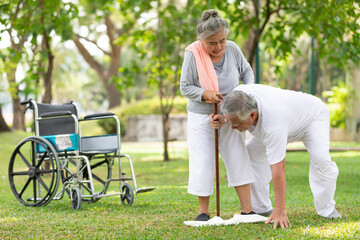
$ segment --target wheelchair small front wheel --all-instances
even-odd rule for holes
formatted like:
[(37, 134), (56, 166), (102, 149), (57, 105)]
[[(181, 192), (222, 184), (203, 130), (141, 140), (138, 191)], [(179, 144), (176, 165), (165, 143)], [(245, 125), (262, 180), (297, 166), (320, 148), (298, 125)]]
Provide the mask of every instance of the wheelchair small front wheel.
[(132, 188), (128, 183), (124, 183), (124, 184), (121, 188), (121, 194), (120, 196), (122, 204), (127, 205), (132, 205), (132, 204), (134, 200), (134, 192)]
[(79, 188), (80, 187), (76, 187), (71, 190), (71, 196), (72, 208), (75, 210), (80, 210), (82, 201), (81, 192)]

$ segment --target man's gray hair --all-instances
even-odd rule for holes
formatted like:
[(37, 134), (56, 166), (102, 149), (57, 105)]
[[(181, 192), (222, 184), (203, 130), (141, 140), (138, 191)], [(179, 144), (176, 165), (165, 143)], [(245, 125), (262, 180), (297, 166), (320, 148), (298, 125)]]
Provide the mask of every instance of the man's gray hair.
[(227, 94), (227, 95), (222, 102), (220, 106), (221, 111), (225, 114), (230, 115), (234, 115), (238, 117), (240, 121), (244, 121), (248, 119), (251, 113), (251, 112), (256, 111), (258, 110), (257, 103), (253, 96), (249, 95), (242, 91), (233, 91)]
[(197, 28), (197, 39), (200, 40), (204, 40), (209, 37), (220, 32), (220, 31), (224, 31), (225, 34), (228, 35), (230, 31), (228, 22), (223, 18), (220, 17), (218, 11), (217, 11), (213, 9), (209, 10), (205, 10), (203, 13), (201, 18), (198, 23)]

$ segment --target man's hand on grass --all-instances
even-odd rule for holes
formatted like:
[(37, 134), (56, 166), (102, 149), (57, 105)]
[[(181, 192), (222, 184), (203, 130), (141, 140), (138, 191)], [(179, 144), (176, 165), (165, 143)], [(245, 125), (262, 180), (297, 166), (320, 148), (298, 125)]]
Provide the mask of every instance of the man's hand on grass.
[(288, 227), (291, 227), (291, 225), (288, 219), (288, 217), (286, 211), (287, 210), (278, 210), (275, 208), (273, 212), (269, 217), (266, 223), (267, 224), (271, 223), (272, 220), (274, 223), (273, 228), (276, 229), (279, 224), (281, 228), (284, 229)]

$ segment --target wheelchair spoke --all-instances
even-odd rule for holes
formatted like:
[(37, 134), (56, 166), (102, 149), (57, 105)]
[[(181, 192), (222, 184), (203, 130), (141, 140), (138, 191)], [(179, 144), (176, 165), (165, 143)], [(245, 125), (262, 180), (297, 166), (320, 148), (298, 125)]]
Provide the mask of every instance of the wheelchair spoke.
[(29, 167), (30, 169), (31, 165), (25, 157), (20, 151), (19, 149), (17, 152), (20, 156), (24, 162), (27, 166), (28, 167)]
[(92, 177), (99, 182), (104, 185), (105, 183), (105, 181), (104, 181), (94, 174), (92, 174)]
[(36, 176), (36, 178), (39, 182), (44, 188), (48, 193), (49, 191), (49, 189), (42, 179), (38, 176)]
[(37, 186), (36, 181), (36, 180), (37, 179), (33, 178), (33, 191), (34, 199), (34, 203), (36, 203), (37, 197), (37, 191), (36, 184)]
[(130, 203), (131, 199), (131, 196), (127, 194), (125, 196), (125, 200), (128, 202), (126, 203)]
[(40, 170), (36, 172), (41, 174), (52, 173), (53, 173), (57, 170), (53, 169), (55, 170), (49, 169), (43, 169), (45, 170)]
[(35, 150), (36, 150), (35, 146), (35, 142), (31, 142), (31, 146), (32, 158), (32, 166), (36, 166), (36, 154)]
[(29, 175), (29, 172), (27, 171), (23, 171), (19, 172), (13, 172), (9, 174), (12, 176), (25, 175)]
[(46, 156), (47, 156), (47, 152), (45, 152), (36, 166), (37, 170), (43, 162)]
[(29, 178), (23, 188), (19, 194), (19, 197), (22, 198), (22, 195), (27, 188), (31, 181), (31, 178)]
[(81, 186), (87, 191), (91, 194), (92, 194), (92, 193), (91, 189), (87, 186), (85, 185), (87, 184), (80, 183)]
[(103, 161), (97, 163), (93, 165), (91, 165), (91, 169), (93, 169), (103, 164), (103, 163), (107, 163), (107, 160), (103, 160)]
[(76, 162), (71, 159), (69, 159), (69, 162), (73, 164), (75, 166), (76, 166)]

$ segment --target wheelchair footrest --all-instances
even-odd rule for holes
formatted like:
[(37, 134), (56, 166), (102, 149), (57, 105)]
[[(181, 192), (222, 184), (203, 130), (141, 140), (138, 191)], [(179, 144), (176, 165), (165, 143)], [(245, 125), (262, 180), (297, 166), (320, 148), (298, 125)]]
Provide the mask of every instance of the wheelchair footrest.
[(138, 188), (136, 192), (136, 194), (141, 193), (149, 192), (155, 190), (155, 187), (145, 187), (141, 188)]

